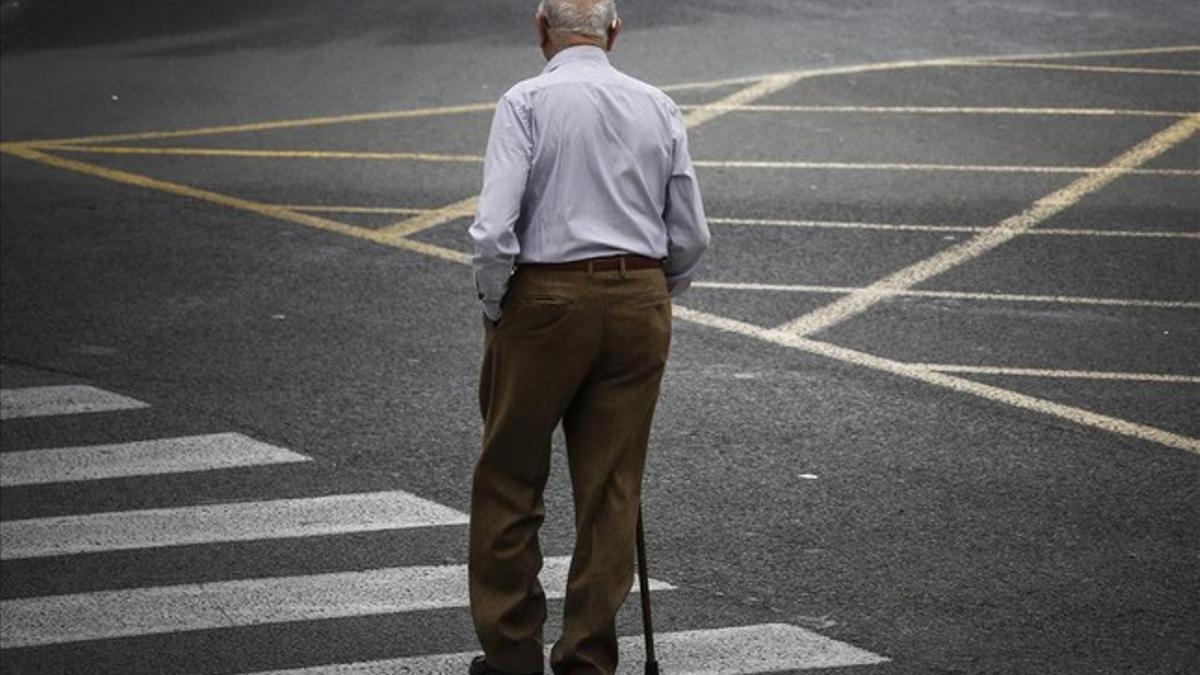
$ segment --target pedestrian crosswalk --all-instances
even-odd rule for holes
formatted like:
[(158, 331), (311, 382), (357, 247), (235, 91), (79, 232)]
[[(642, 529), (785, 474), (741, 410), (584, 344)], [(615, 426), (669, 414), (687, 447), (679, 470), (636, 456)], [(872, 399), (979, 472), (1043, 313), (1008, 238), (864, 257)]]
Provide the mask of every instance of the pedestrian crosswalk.
[[(795, 626), (784, 624), (762, 624), (740, 627), (663, 633), (656, 636), (656, 658), (665, 672), (704, 675), (747, 673), (774, 673), (783, 671), (879, 664), (887, 660), (873, 654)], [(378, 661), (263, 672), (253, 675), (393, 675), (399, 673), (430, 675), (461, 675), (474, 653), (459, 653), (411, 657)], [(633, 674), (644, 660), (644, 644), (641, 636), (629, 636), (620, 639), (620, 653), (625, 672)]]
[[(418, 626), (431, 611), (467, 612), (467, 565), (448, 560), (446, 564), (323, 571), (314, 575), (282, 572), (276, 575), (100, 590), (30, 597), (7, 595), (0, 603), (0, 650), (22, 649), (27, 663), (41, 649), (151, 636), (185, 635), (214, 630), (242, 630), (329, 620), (408, 616)], [(376, 536), (465, 525), (468, 517), (462, 512), (403, 491), (393, 490), (274, 499), (0, 520), (0, 561), (36, 566), (41, 559), (54, 560), (53, 572), (88, 554), (163, 550), (172, 547), (280, 540), (304, 542), (320, 537), (355, 533)], [(234, 432), (94, 445), (0, 452), (0, 485), (31, 490), (115, 478), (150, 480), (175, 474), (203, 481), (214, 472), (309, 463), (309, 457)], [(696, 630), (667, 630), (658, 635), (659, 662), (671, 673), (759, 673), (878, 664), (888, 659), (796, 626), (771, 623)], [(59, 386), (1, 390), (4, 419), (104, 413), (147, 407), (145, 403), (91, 386)], [(400, 643), (388, 658), (341, 663), (317, 663), (268, 672), (278, 675), (360, 675), (380, 673), (463, 673), (474, 653), (472, 644), (462, 644), (459, 652), (414, 655)], [(549, 599), (563, 597), (570, 558), (547, 557), (540, 578)], [(641, 657), (641, 636), (622, 638), (623, 670), (636, 673)], [(651, 590), (673, 593), (677, 588), (664, 580), (650, 579)], [(119, 667), (102, 667), (98, 672), (125, 672)]]

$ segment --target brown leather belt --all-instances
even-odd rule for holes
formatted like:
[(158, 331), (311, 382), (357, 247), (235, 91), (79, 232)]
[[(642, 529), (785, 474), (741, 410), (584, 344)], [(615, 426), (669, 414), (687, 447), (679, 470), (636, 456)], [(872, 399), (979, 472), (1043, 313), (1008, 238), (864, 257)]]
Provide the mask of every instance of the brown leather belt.
[(635, 255), (624, 255), (611, 257), (597, 258), (561, 263), (521, 263), (517, 265), (518, 269), (540, 269), (564, 271), (617, 271), (622, 269), (631, 270), (661, 268), (663, 264), (661, 260)]

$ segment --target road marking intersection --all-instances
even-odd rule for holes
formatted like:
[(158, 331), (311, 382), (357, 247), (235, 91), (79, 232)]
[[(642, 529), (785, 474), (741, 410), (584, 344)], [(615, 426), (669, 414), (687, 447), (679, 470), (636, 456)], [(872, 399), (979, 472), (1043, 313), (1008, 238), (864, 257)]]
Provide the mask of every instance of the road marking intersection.
[(1076, 204), (1088, 195), (1106, 186), (1124, 174), (1139, 167), (1193, 136), (1200, 127), (1200, 115), (1194, 115), (1175, 123), (1115, 158), (1100, 171), (1083, 177), (1035, 202), (1032, 206), (968, 240), (890, 274), (861, 290), (779, 326), (778, 330), (806, 336), (825, 330), (865, 312), (895, 292), (909, 289), (949, 270), (959, 266), (1015, 238)]
[(752, 338), (772, 344), (895, 375), (1043, 415), (1055, 417), (1083, 426), (1200, 454), (1200, 439), (1111, 416), (938, 372), (918, 364), (906, 363), (816, 340), (777, 328), (766, 328), (740, 321), (675, 305), (673, 309), (676, 318), (730, 333)]
[[(403, 237), (389, 239), (370, 229), (359, 228), (294, 210), (238, 198), (72, 160), (42, 152), (39, 148), (65, 150), (65, 143), (102, 143), (143, 138), (181, 137), (219, 132), (232, 132), (232, 127), (139, 134), (5, 143), (0, 150), (45, 164), (147, 188), (200, 199), (266, 216), (401, 248), (460, 263), (468, 263), (468, 255)], [(1010, 63), (1024, 61), (1148, 54), (1185, 53), (1200, 51), (1198, 45), (1179, 45), (1165, 47), (989, 56), (959, 57), (833, 67), (793, 71), (762, 77), (745, 77), (671, 87), (677, 89), (745, 85), (747, 89), (710, 104), (688, 109), (691, 119), (706, 121), (737, 107), (754, 105), (756, 99), (778, 90), (779, 85), (813, 78), (928, 67), (977, 65), (982, 62)], [(1074, 185), (1097, 179), (1104, 183), (1119, 175), (1143, 173), (1148, 175), (1181, 176), (1200, 175), (1192, 170), (1155, 170), (1110, 164), (1106, 167), (950, 167), (936, 165), (910, 165), (910, 170), (936, 171), (947, 170), (1046, 170), (1052, 172), (1078, 171), (1086, 175)], [(351, 116), (337, 118), (318, 118), (241, 126), (245, 131), (272, 126), (299, 126), (345, 122), (366, 116)], [(1085, 425), (1103, 429), (1112, 429), (1108, 416), (1072, 415), (1067, 417)], [(825, 168), (863, 169), (867, 166), (841, 163), (824, 163)], [(1031, 209), (1066, 207), (1043, 198)], [(957, 389), (949, 380), (927, 379), (927, 383)], [(981, 239), (995, 234), (991, 228), (979, 233)], [(1168, 435), (1173, 446), (1180, 447), (1179, 438)], [(1183, 447), (1197, 441), (1181, 436)], [(438, 114), (435, 109), (427, 109), (413, 114)], [(995, 396), (992, 400), (1011, 404), (1004, 396)], [(680, 319), (699, 316), (679, 311)], [(477, 110), (490, 109), (491, 104), (479, 104)], [(873, 165), (873, 170), (891, 169), (882, 165)], [(1191, 232), (1170, 235), (1188, 238)], [(1181, 125), (1197, 118), (1192, 113)], [(872, 361), (857, 359), (860, 366)], [(456, 156), (464, 162), (467, 156)]]

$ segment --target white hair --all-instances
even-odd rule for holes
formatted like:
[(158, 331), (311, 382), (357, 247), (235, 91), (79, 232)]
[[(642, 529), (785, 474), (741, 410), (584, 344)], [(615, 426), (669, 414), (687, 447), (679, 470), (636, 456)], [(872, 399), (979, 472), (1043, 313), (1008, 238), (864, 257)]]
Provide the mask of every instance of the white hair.
[(577, 34), (604, 39), (610, 27), (618, 20), (615, 0), (541, 0), (537, 13), (547, 19), (550, 29), (555, 32)]

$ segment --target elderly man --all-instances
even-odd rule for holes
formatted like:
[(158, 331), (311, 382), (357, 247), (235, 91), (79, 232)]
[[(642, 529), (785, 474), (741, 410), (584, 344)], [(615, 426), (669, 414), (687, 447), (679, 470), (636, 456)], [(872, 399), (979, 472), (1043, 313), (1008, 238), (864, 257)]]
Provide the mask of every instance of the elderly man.
[(660, 91), (612, 68), (607, 57), (622, 27), (613, 0), (543, 0), (534, 16), (542, 51), (549, 63), (540, 75), (516, 85), (499, 100), (487, 148), (482, 193), (473, 227), (475, 279), (484, 311), (485, 349), (479, 392), (485, 432), (472, 486), (469, 567), (471, 611), (484, 654), (472, 663), (469, 673), (537, 673), (543, 670), (542, 628), (547, 612), (538, 573), (543, 561), (537, 535), (544, 514), (542, 494), (549, 470), (552, 432), (562, 422), (574, 497), (576, 540), (567, 582), (562, 636), (550, 654), (554, 673), (613, 673), (617, 663), (616, 613), (631, 590), (634, 566), (634, 539), (649, 432), (670, 342), (670, 297), (685, 291), (710, 240), (682, 118), (676, 105)]

